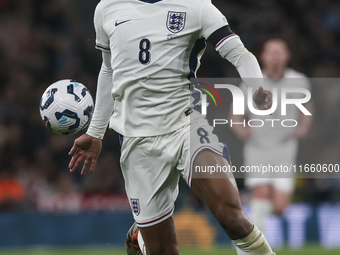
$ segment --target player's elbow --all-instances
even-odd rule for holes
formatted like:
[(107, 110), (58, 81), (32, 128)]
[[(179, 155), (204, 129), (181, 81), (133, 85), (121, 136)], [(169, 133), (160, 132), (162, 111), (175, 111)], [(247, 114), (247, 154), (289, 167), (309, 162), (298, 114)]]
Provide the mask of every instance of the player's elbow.
[(241, 55), (240, 56), (235, 64), (235, 67), (238, 68), (242, 65), (243, 62), (256, 63), (257, 63), (257, 59), (256, 58), (251, 52), (247, 51), (248, 52), (245, 52)]
[(106, 75), (112, 75), (113, 73), (113, 69), (109, 66), (110, 67), (106, 66), (103, 62), (100, 72), (100, 73)]

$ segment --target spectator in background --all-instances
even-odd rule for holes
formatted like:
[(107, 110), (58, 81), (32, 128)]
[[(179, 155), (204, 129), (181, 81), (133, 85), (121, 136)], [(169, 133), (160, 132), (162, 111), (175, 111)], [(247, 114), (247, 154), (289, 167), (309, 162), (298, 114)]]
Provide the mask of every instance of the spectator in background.
[(25, 198), (25, 190), (23, 186), (21, 184), (18, 178), (13, 174), (13, 170), (11, 169), (7, 169), (1, 172), (0, 173), (0, 211), (16, 211), (21, 209), (22, 208), (22, 204)]
[(57, 178), (57, 181), (54, 190), (48, 193), (44, 193), (40, 195), (37, 201), (37, 208), (39, 211), (46, 212), (61, 213), (59, 212), (68, 213), (76, 213), (81, 211), (82, 203), (82, 197), (77, 187), (73, 181), (71, 176), (66, 172), (61, 172)]

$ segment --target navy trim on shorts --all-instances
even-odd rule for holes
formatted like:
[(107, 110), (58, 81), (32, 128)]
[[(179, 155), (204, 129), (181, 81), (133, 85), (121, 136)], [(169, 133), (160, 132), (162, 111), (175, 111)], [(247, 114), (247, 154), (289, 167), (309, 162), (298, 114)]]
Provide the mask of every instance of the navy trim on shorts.
[(121, 147), (122, 145), (124, 140), (124, 136), (119, 134), (119, 141)]
[(197, 157), (196, 153), (200, 150), (206, 148), (214, 152), (223, 156), (223, 152), (220, 151), (209, 145), (205, 145), (200, 147), (192, 154), (190, 161), (189, 169), (188, 182), (187, 181), (188, 185), (189, 185), (191, 177), (192, 170), (192, 166), (194, 161), (194, 156), (195, 158)]
[(231, 164), (231, 156), (228, 148), (226, 144), (224, 143), (223, 142), (224, 147), (222, 152), (218, 150), (211, 146), (207, 145), (202, 146), (197, 149), (192, 155), (190, 161), (190, 166), (189, 164), (190, 170), (189, 168), (189, 173), (187, 181), (188, 185), (189, 185), (191, 177), (192, 172), (192, 168), (194, 157), (193, 159), (194, 155), (196, 159), (197, 155), (195, 154), (200, 150), (206, 148), (218, 154), (219, 154), (228, 160), (228, 163)]
[(223, 152), (223, 157), (227, 159), (230, 165), (231, 162), (231, 157), (230, 152), (226, 144), (224, 143), (222, 144), (224, 145)]

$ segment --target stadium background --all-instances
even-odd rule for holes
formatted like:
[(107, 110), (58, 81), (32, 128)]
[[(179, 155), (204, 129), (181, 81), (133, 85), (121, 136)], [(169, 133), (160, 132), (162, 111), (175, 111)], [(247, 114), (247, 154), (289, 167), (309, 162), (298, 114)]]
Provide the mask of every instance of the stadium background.
[[(69, 174), (67, 166), (70, 158), (66, 156), (76, 136), (56, 136), (46, 129), (41, 121), (38, 108), (41, 95), (48, 85), (60, 79), (72, 78), (86, 85), (95, 97), (96, 78), (101, 64), (100, 52), (94, 49), (93, 11), (98, 1), (93, 0), (0, 0), (0, 254), (2, 249), (24, 247), (23, 254), (28, 254), (27, 246), (57, 247), (94, 245), (121, 248), (127, 231), (133, 221), (124, 191), (124, 185), (119, 166), (119, 150), (118, 135), (112, 131), (108, 131), (104, 140), (102, 153), (95, 173), (90, 176), (82, 177), (77, 174)], [(262, 45), (266, 39), (278, 36), (288, 41), (292, 49), (293, 55), (291, 66), (313, 78), (340, 77), (340, 2), (335, 0), (263, 0), (259, 1), (243, 0), (214, 0), (214, 4), (226, 15), (233, 30), (240, 35), (247, 48), (258, 56)], [(297, 187), (292, 205), (282, 218), (273, 217), (268, 221), (269, 230), (268, 239), (276, 248), (286, 244), (291, 248), (298, 248), (313, 244), (322, 245), (320, 249), (340, 248), (340, 181), (336, 179), (297, 179)], [(313, 88), (313, 98), (315, 105), (315, 122), (307, 139), (301, 142), (298, 161), (306, 164), (312, 157), (322, 163), (339, 163), (340, 151), (340, 86), (336, 84)], [(230, 244), (209, 213), (182, 182), (181, 193), (176, 205), (180, 244), (184, 246), (195, 246), (199, 249), (208, 249), (216, 244), (225, 245)], [(237, 72), (228, 62), (220, 58), (211, 45), (202, 60), (203, 64), (199, 72), (199, 77), (237, 77)], [(232, 152), (234, 164), (242, 164), (242, 144), (231, 133), (228, 145)], [(244, 189), (242, 180), (238, 180), (244, 206), (247, 211), (248, 192)], [(47, 253), (48, 249), (43, 247), (41, 254)], [(9, 249), (3, 254), (11, 254)]]

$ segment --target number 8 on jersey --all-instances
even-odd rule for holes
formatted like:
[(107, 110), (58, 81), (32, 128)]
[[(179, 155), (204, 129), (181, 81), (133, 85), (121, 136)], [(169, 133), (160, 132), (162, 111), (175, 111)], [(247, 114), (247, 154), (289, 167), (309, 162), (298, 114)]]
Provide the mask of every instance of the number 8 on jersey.
[(150, 40), (145, 38), (140, 41), (139, 49), (140, 48), (139, 56), (139, 60), (142, 64), (146, 65), (150, 63), (151, 56), (150, 52), (151, 46)]

